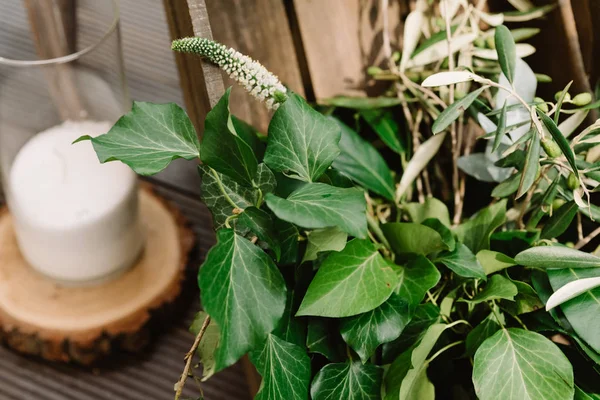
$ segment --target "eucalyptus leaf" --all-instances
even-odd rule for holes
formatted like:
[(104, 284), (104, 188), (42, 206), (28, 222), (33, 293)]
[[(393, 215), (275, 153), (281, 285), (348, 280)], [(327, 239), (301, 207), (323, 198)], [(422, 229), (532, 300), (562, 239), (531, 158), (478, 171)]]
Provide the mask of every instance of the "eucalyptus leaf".
[(338, 120), (334, 119), (340, 127), (341, 133), (341, 137), (339, 145), (341, 151), (339, 156), (333, 162), (333, 167), (352, 179), (364, 187), (378, 194), (383, 196), (389, 200), (393, 200), (395, 189), (392, 174), (381, 154), (369, 143), (361, 138), (358, 134), (349, 127)]
[(570, 225), (580, 207), (573, 201), (569, 201), (561, 206), (558, 210), (555, 210), (552, 216), (547, 221), (542, 230), (541, 235), (541, 239), (550, 239), (558, 237), (565, 232)]
[(443, 264), (458, 275), (467, 278), (476, 278), (486, 280), (487, 278), (485, 271), (473, 253), (469, 249), (468, 247), (461, 243), (458, 243), (454, 251), (441, 253), (435, 261)]
[(497, 272), (503, 270), (512, 266), (517, 265), (516, 261), (510, 257), (502, 253), (494, 251), (488, 250), (481, 250), (476, 254), (476, 258), (482, 266), (487, 276)]
[(510, 280), (500, 275), (492, 275), (489, 279), (483, 290), (475, 295), (473, 299), (464, 299), (464, 301), (474, 304), (478, 304), (486, 301), (503, 299), (512, 301), (518, 292), (516, 285)]
[(217, 243), (208, 253), (199, 273), (198, 278), (202, 303), (206, 311), (215, 321), (220, 329), (220, 340), (215, 355), (215, 371), (219, 371), (231, 365), (251, 349), (260, 345), (275, 327), (283, 315), (286, 301), (286, 287), (282, 276), (270, 257), (258, 247), (246, 239), (236, 234), (230, 229), (222, 229), (217, 232)]
[(515, 71), (516, 67), (516, 59), (517, 55), (515, 41), (508, 28), (504, 24), (496, 27), (494, 35), (496, 51), (498, 55), (498, 60), (502, 71), (510, 83), (514, 82)]
[(537, 333), (514, 328), (500, 330), (482, 344), (475, 354), (473, 370), (473, 381), (478, 398), (482, 400), (521, 400), (526, 399), (545, 400), (568, 399), (572, 398), (574, 393), (573, 369), (570, 362), (554, 343)]
[(200, 145), (194, 127), (183, 109), (174, 103), (164, 104), (157, 104), (142, 102), (134, 102), (131, 111), (120, 118), (108, 133), (94, 137), (83, 136), (75, 141), (90, 140), (101, 163), (118, 160), (124, 163), (141, 175), (153, 175), (167, 167), (172, 160), (179, 158), (191, 160), (200, 156)]
[(600, 257), (581, 251), (564, 246), (539, 246), (528, 249), (517, 254), (515, 260), (518, 264), (530, 267), (541, 268), (587, 268), (600, 267)]
[(269, 333), (262, 347), (252, 351), (249, 355), (251, 361), (256, 367), (263, 379), (255, 400), (307, 399), (311, 375), (310, 359), (303, 348), (295, 344), (289, 343)]
[(392, 247), (392, 250), (398, 254), (407, 254), (411, 253), (425, 255), (443, 250), (447, 250), (448, 246), (444, 242), (440, 234), (432, 228), (422, 225), (414, 223), (386, 223), (380, 227)]
[(381, 397), (380, 391), (383, 375), (383, 369), (377, 366), (370, 364), (363, 365), (361, 362), (346, 362), (348, 363), (329, 364), (322, 368), (316, 375), (312, 383), (310, 392), (312, 400), (379, 400)]
[(269, 193), (266, 197), (267, 205), (275, 214), (279, 218), (305, 228), (323, 228), (337, 226), (350, 235), (361, 238), (365, 237), (367, 233), (366, 208), (366, 202), (362, 191), (354, 188), (339, 188), (321, 183), (311, 183), (301, 187), (284, 199)]
[(385, 302), (391, 295), (398, 283), (398, 277), (387, 261), (383, 259), (376, 246), (367, 240), (355, 239), (348, 243), (342, 251), (330, 254), (321, 265), (310, 285), (296, 315), (301, 316), (309, 315), (338, 318), (356, 315), (372, 310)]
[(338, 144), (340, 140), (340, 130), (338, 125), (332, 120), (320, 114), (309, 106), (302, 98), (295, 94), (290, 94), (287, 99), (276, 111), (269, 125), (268, 133), (268, 143), (264, 158), (264, 162), (273, 170), (285, 173), (307, 182), (314, 182), (323, 174), (340, 152)]
[(307, 245), (303, 261), (309, 261), (316, 260), (318, 253), (329, 251), (341, 251), (346, 245), (348, 234), (336, 227), (332, 227), (328, 228), (316, 229), (308, 233), (307, 241)]
[(488, 86), (484, 86), (470, 93), (461, 99), (448, 106), (437, 118), (432, 126), (432, 133), (437, 134), (443, 131), (453, 123), (473, 102)]
[(359, 112), (361, 116), (366, 121), (385, 144), (392, 150), (397, 153), (402, 154), (406, 152), (405, 146), (400, 139), (400, 129), (394, 118), (394, 116), (392, 112), (384, 110), (363, 110)]

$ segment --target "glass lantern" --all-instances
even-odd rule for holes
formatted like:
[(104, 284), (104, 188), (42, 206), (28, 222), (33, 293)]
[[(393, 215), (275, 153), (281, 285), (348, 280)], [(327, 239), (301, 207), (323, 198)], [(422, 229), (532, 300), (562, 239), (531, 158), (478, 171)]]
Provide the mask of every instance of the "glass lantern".
[(138, 185), (136, 175), (122, 163), (100, 164), (89, 141), (72, 144), (74, 140), (83, 135), (93, 136), (106, 133), (119, 117), (129, 110), (130, 103), (125, 82), (116, 0), (27, 0), (3, 9), (0, 18), (0, 164), (3, 189), (22, 256), (34, 269), (48, 277), (67, 284), (86, 284), (103, 281), (117, 275), (135, 263), (143, 247), (143, 238), (138, 215)]

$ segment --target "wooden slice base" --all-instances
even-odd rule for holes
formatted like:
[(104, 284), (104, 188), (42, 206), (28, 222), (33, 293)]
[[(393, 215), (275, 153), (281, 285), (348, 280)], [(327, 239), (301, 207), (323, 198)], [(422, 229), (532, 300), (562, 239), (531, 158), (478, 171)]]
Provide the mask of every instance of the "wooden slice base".
[(169, 313), (159, 313), (163, 308), (173, 303), (181, 291), (188, 254), (194, 240), (192, 232), (187, 228), (180, 214), (146, 187), (140, 191), (140, 214), (146, 236), (146, 247), (136, 265), (115, 279), (97, 286), (85, 287), (64, 287), (34, 271), (23, 258), (16, 242), (11, 215), (6, 209), (0, 210), (0, 340), (18, 351), (57, 361), (70, 361), (89, 364), (117, 349), (132, 351), (138, 350), (148, 342), (151, 315)]

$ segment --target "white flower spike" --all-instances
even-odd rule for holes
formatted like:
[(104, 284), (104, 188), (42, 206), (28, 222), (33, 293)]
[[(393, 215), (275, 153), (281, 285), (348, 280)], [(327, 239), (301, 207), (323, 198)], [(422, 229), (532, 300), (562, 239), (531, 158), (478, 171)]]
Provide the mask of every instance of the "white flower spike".
[(198, 54), (217, 65), (222, 69), (233, 79), (240, 83), (250, 94), (266, 104), (268, 108), (276, 110), (287, 98), (286, 94), (287, 90), (275, 75), (268, 71), (263, 65), (247, 56), (240, 53), (233, 49), (211, 40), (198, 37), (189, 37), (181, 39), (174, 40), (172, 44), (172, 50), (180, 52)]

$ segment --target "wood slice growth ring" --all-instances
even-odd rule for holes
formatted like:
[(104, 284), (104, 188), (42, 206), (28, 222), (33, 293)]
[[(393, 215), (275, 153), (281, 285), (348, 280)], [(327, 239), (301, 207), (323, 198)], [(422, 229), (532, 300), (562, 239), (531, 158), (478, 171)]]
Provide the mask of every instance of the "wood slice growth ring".
[(12, 217), (6, 208), (0, 210), (0, 340), (18, 351), (55, 361), (72, 361), (88, 365), (118, 348), (130, 351), (138, 350), (146, 344), (150, 335), (151, 314), (170, 314), (157, 312), (173, 303), (181, 291), (188, 255), (194, 240), (193, 233), (186, 227), (182, 215), (145, 186), (140, 191), (140, 216), (146, 237), (146, 247), (137, 264), (117, 278), (101, 285), (84, 287), (64, 287), (34, 271), (23, 258), (19, 250), (13, 228)]

